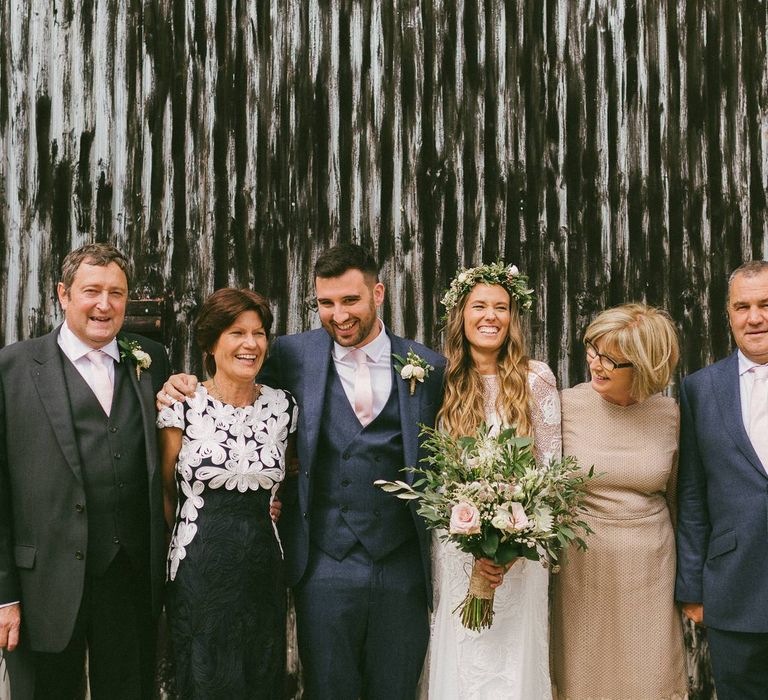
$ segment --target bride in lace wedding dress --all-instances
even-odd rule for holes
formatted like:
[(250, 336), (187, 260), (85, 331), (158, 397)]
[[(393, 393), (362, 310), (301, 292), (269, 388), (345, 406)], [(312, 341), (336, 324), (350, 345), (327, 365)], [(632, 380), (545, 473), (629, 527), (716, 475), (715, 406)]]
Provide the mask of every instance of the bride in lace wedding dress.
[[(466, 270), (462, 282), (451, 285), (456, 294), (443, 299), (449, 311), (446, 333), (446, 383), (444, 404), (438, 417), (442, 429), (456, 436), (473, 434), (482, 421), (490, 425), (516, 425), (519, 434), (533, 435), (536, 461), (544, 465), (561, 454), (560, 405), (554, 376), (545, 364), (526, 358), (518, 310), (530, 297), (525, 278), (495, 264)], [(472, 557), (435, 534), (433, 540), (433, 581), (435, 600), (428, 665), (423, 680), (429, 680), (425, 692), (433, 700), (532, 700), (551, 699), (548, 644), (548, 571), (538, 562), (518, 558), (506, 572), (485, 559), (482, 566), (486, 576), (495, 586), (493, 627), (476, 633), (463, 627), (458, 613), (453, 612), (466, 596)]]

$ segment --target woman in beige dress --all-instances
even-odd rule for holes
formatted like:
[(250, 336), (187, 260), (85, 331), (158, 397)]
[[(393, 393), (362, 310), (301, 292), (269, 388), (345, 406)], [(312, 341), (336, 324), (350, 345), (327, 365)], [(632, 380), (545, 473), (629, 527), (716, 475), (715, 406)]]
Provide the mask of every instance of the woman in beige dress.
[(604, 311), (587, 328), (584, 341), (592, 380), (561, 392), (563, 453), (575, 456), (585, 471), (594, 465), (596, 477), (588, 481), (585, 519), (593, 530), (586, 553), (572, 549), (559, 575), (553, 577), (553, 607), (552, 626), (553, 680), (559, 700), (679, 700), (688, 696), (681, 618), (674, 601), (675, 560), (674, 507), (678, 449), (679, 414), (675, 400), (659, 393), (669, 384), (679, 356), (675, 330), (666, 312), (639, 304), (629, 304)]

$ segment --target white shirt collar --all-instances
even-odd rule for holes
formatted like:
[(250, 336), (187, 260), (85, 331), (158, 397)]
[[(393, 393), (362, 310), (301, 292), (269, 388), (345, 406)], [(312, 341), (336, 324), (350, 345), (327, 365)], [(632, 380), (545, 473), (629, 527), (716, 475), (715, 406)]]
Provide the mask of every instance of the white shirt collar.
[[(76, 335), (69, 329), (66, 320), (62, 323), (59, 335), (58, 340), (60, 346), (68, 358), (73, 362), (75, 362), (83, 357), (94, 348), (86, 344)], [(116, 338), (114, 338), (108, 343), (99, 349), (110, 357), (116, 362), (120, 362), (120, 354)]]
[[(380, 332), (374, 339), (362, 347), (369, 360), (374, 363), (378, 363), (384, 353), (391, 349), (391, 345), (383, 322), (380, 318), (376, 318), (380, 325)], [(334, 359), (341, 361), (347, 359), (348, 355), (357, 348), (342, 346), (334, 341), (333, 346)]]

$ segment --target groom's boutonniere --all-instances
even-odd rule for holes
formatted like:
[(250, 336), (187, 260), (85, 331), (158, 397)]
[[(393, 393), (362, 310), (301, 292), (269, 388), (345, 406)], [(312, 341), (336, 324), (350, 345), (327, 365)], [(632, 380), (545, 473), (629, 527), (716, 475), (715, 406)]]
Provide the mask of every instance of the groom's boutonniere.
[(399, 373), (402, 379), (409, 381), (410, 395), (414, 395), (417, 381), (423, 383), (425, 379), (429, 375), (429, 371), (435, 368), (430, 365), (410, 348), (405, 358), (393, 353), (396, 362), (395, 367)]
[(149, 354), (142, 350), (140, 344), (134, 340), (130, 341), (123, 339), (118, 339), (118, 344), (120, 348), (120, 356), (123, 361), (130, 361), (134, 364), (136, 373), (137, 380), (140, 380), (141, 371), (148, 369), (151, 364), (152, 360)]

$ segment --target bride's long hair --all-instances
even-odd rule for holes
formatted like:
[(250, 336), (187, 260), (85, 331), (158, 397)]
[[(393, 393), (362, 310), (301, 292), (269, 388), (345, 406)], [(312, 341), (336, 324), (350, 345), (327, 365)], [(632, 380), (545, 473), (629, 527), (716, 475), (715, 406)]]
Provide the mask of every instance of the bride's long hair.
[[(483, 380), (473, 361), (465, 333), (463, 316), (469, 293), (466, 293), (449, 312), (445, 330), (444, 354), (447, 358), (443, 404), (437, 416), (437, 422), (441, 429), (456, 437), (472, 435), (485, 420)], [(499, 389), (495, 410), (505, 424), (514, 425), (518, 435), (531, 435), (531, 427), (528, 408), (530, 393), (528, 382), (529, 357), (526, 352), (520, 315), (515, 301), (510, 298), (510, 323), (506, 340), (500, 349), (497, 361), (497, 378)]]

